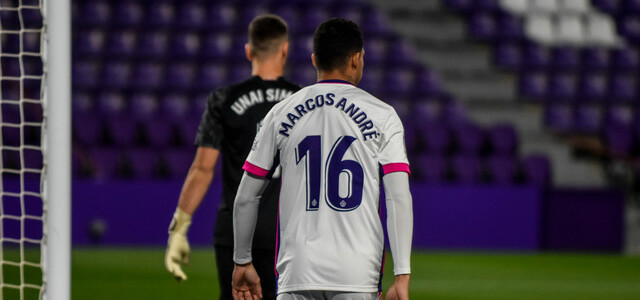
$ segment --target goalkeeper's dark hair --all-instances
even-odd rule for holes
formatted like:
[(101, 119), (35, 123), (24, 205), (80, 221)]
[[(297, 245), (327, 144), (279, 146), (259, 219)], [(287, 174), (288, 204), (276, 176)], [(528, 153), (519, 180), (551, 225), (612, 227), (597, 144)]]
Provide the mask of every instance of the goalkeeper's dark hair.
[(313, 49), (316, 61), (316, 67), (322, 71), (327, 71), (339, 69), (345, 66), (349, 58), (356, 53), (362, 51), (363, 47), (363, 36), (360, 27), (355, 23), (346, 19), (334, 18), (323, 23), (316, 29), (313, 39)]
[(271, 14), (264, 14), (254, 18), (249, 25), (248, 36), (250, 46), (253, 55), (257, 55), (261, 53), (267, 53), (275, 51), (282, 42), (288, 40), (288, 30), (286, 22), (279, 16)]

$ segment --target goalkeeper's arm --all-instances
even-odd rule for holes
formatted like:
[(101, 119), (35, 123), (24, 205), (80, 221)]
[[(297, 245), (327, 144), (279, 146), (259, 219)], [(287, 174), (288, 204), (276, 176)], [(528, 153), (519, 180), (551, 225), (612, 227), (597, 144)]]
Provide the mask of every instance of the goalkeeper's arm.
[(182, 270), (181, 266), (188, 263), (190, 250), (187, 236), (187, 232), (191, 222), (191, 217), (202, 201), (208, 189), (213, 177), (215, 167), (219, 153), (217, 149), (205, 147), (198, 147), (194, 160), (190, 168), (184, 184), (179, 198), (178, 205), (169, 229), (169, 236), (167, 248), (165, 256), (165, 265), (168, 271), (179, 281), (188, 279), (186, 275)]
[(413, 226), (413, 219), (412, 198), (410, 192), (409, 185), (408, 174), (404, 172), (394, 172), (385, 175), (383, 178), (386, 198), (387, 216), (387, 228), (391, 250), (394, 262), (394, 269), (395, 279), (387, 294), (387, 299), (408, 299), (408, 292), (410, 272), (410, 261)]

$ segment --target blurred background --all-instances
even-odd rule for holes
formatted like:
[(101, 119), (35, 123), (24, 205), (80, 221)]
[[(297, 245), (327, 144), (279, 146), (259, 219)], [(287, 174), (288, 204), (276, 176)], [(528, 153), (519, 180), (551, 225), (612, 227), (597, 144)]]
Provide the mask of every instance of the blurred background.
[[(247, 26), (260, 13), (276, 13), (289, 23), (290, 47), (286, 77), (303, 86), (315, 83), (315, 71), (310, 61), (313, 31), (323, 21), (334, 16), (353, 20), (362, 27), (365, 40), (365, 70), (360, 87), (395, 107), (403, 121), (412, 173), (415, 219), (414, 247), (421, 251), (521, 253), (576, 252), (637, 255), (640, 251), (639, 173), (640, 159), (640, 0), (343, 0), (217, 1), (195, 0), (170, 1), (76, 0), (72, 2), (72, 64), (73, 166), (72, 238), (75, 249), (87, 247), (165, 247), (169, 222), (195, 151), (193, 140), (210, 90), (248, 78), (251, 64), (244, 58)], [(189, 233), (192, 246), (210, 246), (220, 188), (219, 171)], [(42, 75), (40, 60), (2, 58), (2, 73)], [(17, 12), (2, 10), (2, 29), (42, 24), (37, 11)], [(13, 53), (40, 48), (40, 36), (25, 34), (19, 41), (2, 34), (2, 53)], [(2, 82), (2, 97), (12, 99), (40, 94), (40, 84)], [(18, 115), (42, 115), (41, 108), (26, 106), (21, 109), (3, 105), (3, 123)], [(3, 128), (3, 145), (21, 139), (39, 145), (39, 132), (16, 134)], [(21, 168), (21, 158), (3, 152), (3, 168)], [(23, 162), (42, 160), (42, 156), (24, 154)], [(3, 6), (18, 6), (18, 0), (2, 0)]]

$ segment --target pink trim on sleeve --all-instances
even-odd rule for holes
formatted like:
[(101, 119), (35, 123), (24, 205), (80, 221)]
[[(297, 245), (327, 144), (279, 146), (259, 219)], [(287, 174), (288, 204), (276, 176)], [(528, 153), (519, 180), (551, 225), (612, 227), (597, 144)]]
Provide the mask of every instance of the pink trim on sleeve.
[(261, 177), (266, 177), (269, 171), (261, 168), (255, 165), (254, 165), (247, 161), (245, 161), (245, 163), (242, 168), (244, 170), (254, 175)]
[(396, 172), (406, 172), (410, 175), (411, 173), (409, 167), (409, 165), (405, 163), (390, 163), (382, 166), (383, 170), (383, 174), (385, 175), (389, 173)]

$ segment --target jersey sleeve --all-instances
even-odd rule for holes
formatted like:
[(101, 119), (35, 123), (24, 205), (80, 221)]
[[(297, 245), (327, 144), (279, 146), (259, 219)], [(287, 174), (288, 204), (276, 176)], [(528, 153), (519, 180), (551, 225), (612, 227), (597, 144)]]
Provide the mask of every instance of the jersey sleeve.
[(409, 164), (404, 139), (404, 129), (401, 121), (397, 114), (393, 111), (392, 115), (388, 119), (383, 127), (383, 140), (379, 158), (379, 162), (382, 167), (383, 174), (386, 174), (394, 172), (406, 172), (410, 174)]
[(221, 90), (216, 90), (209, 95), (205, 111), (204, 110), (194, 143), (196, 146), (200, 146), (218, 149), (222, 148), (221, 147), (223, 136), (223, 132), (221, 118), (221, 108), (220, 106), (223, 102)]
[(265, 117), (252, 145), (252, 147), (243, 167), (243, 170), (260, 177), (268, 177), (275, 169), (279, 165), (278, 160), (279, 159), (278, 152), (273, 108)]

